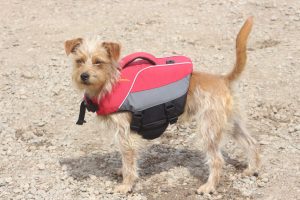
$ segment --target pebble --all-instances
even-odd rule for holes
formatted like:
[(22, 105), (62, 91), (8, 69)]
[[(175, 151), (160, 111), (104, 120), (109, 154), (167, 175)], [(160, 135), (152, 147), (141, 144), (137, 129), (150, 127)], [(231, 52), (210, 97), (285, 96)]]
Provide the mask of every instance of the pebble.
[(67, 171), (68, 167), (67, 169), (67, 165), (63, 165), (62, 168), (63, 171)]
[(35, 187), (31, 187), (29, 191), (32, 195), (35, 195), (37, 190), (36, 189)]
[(278, 18), (277, 17), (273, 15), (273, 17), (272, 15), (270, 19), (272, 20), (270, 21), (276, 21)]
[(30, 187), (28, 183), (25, 183), (20, 186), (22, 187), (24, 191), (27, 191), (29, 187)]
[(43, 163), (41, 163), (37, 165), (38, 169), (40, 170), (44, 170), (45, 168), (45, 164)]
[(37, 126), (42, 127), (46, 125), (46, 122), (42, 121), (41, 121), (39, 122), (38, 122)]
[(270, 142), (266, 140), (262, 140), (258, 142), (262, 145), (266, 145), (270, 144)]
[(8, 183), (12, 183), (13, 179), (10, 177), (9, 177), (4, 180)]
[(34, 75), (31, 73), (27, 71), (26, 71), (22, 73), (21, 76), (22, 77), (27, 79), (31, 79), (34, 78)]
[(28, 148), (32, 151), (36, 150), (38, 148), (35, 146), (31, 146)]
[(300, 117), (300, 112), (297, 112), (293, 114), (295, 115), (293, 116)]
[(269, 179), (267, 178), (263, 178), (261, 181), (265, 183), (269, 182)]
[(62, 175), (64, 176), (60, 176), (61, 181), (62, 180), (64, 180), (68, 179), (68, 175)]
[(83, 186), (80, 188), (81, 193), (82, 192), (87, 192), (87, 188)]
[(262, 174), (260, 176), (262, 179), (267, 178), (270, 176), (266, 173)]
[(23, 197), (23, 195), (18, 195), (14, 198), (16, 199), (19, 200), (17, 199), (22, 199)]
[(258, 188), (259, 187), (264, 187), (265, 185), (265, 183), (261, 181), (257, 181)]
[(98, 178), (94, 175), (89, 175), (90, 179), (92, 180), (96, 180)]
[(296, 21), (300, 21), (300, 17), (294, 17), (293, 20)]
[(291, 133), (295, 131), (295, 128), (293, 127), (289, 127), (288, 130), (289, 133)]
[(19, 188), (16, 188), (12, 190), (14, 191), (12, 192), (17, 193), (21, 193), (23, 191)]
[(51, 151), (56, 149), (58, 147), (54, 146), (49, 146), (48, 149), (51, 150)]
[(6, 182), (2, 179), (0, 179), (0, 187), (7, 185), (6, 184)]

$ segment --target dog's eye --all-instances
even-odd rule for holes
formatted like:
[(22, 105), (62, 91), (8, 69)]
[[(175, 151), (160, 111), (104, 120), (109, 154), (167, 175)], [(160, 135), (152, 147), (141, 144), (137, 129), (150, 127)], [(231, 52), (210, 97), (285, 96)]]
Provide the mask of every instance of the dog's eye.
[(83, 64), (85, 62), (81, 59), (79, 59), (75, 61), (77, 62), (75, 63), (79, 64)]
[(104, 63), (103, 61), (99, 60), (95, 60), (94, 64), (96, 65), (100, 65)]

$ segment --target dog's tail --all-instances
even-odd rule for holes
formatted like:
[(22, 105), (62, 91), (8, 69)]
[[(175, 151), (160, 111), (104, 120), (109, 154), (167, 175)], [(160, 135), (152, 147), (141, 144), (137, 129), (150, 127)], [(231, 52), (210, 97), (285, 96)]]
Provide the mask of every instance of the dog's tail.
[(237, 36), (236, 41), (236, 62), (234, 67), (232, 71), (227, 75), (224, 77), (230, 82), (231, 82), (237, 79), (240, 75), (244, 69), (245, 67), (247, 57), (246, 53), (246, 49), (247, 41), (249, 34), (251, 31), (253, 23), (253, 17), (249, 17), (244, 24)]

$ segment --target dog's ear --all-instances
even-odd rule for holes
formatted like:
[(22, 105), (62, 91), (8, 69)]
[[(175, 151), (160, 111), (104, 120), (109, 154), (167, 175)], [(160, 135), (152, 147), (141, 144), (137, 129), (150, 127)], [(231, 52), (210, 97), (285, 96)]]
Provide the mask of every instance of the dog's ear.
[(71, 53), (75, 52), (79, 45), (82, 44), (83, 39), (81, 38), (78, 38), (74, 39), (65, 41), (64, 45), (66, 54), (69, 55)]
[(115, 61), (119, 61), (118, 60), (120, 56), (120, 52), (121, 48), (120, 44), (111, 42), (103, 42), (102, 45), (107, 51), (111, 59)]

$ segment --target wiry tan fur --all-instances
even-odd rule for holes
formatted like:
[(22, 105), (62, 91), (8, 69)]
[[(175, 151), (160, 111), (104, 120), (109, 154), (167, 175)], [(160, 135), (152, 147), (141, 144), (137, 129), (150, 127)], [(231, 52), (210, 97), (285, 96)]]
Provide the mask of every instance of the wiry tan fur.
[[(198, 193), (211, 193), (215, 191), (215, 187), (219, 183), (221, 171), (224, 161), (220, 150), (220, 146), (226, 125), (231, 122), (233, 123), (234, 131), (232, 135), (235, 140), (244, 147), (247, 153), (249, 162), (248, 167), (245, 171), (245, 175), (252, 175), (257, 172), (260, 162), (259, 151), (255, 139), (252, 138), (245, 127), (237, 105), (236, 105), (231, 86), (234, 81), (239, 77), (245, 66), (246, 62), (246, 49), (247, 39), (252, 27), (253, 21), (252, 17), (247, 20), (237, 36), (236, 46), (237, 56), (235, 65), (232, 71), (227, 75), (223, 76), (219, 75), (215, 75), (199, 72), (193, 72), (191, 77), (186, 106), (185, 111), (179, 118), (179, 122), (189, 122), (193, 120), (197, 121), (196, 131), (204, 146), (210, 171), (208, 181), (197, 190)], [(72, 55), (74, 62), (73, 78), (79, 89), (84, 90), (86, 94), (92, 97), (96, 96), (100, 98), (107, 92), (111, 90), (112, 86), (119, 77), (119, 72), (117, 63), (120, 53), (120, 46), (115, 43), (109, 43), (89, 42), (83, 39), (80, 38), (66, 41), (65, 45), (66, 53)], [(137, 166), (138, 152), (144, 141), (140, 136), (130, 130), (130, 126), (131, 116), (127, 113), (117, 113), (106, 116), (100, 116), (100, 121), (110, 129), (116, 131), (116, 136), (118, 144), (122, 157), (122, 168), (120, 172), (123, 176), (123, 183), (115, 188), (116, 192), (126, 193), (132, 190), (134, 183), (138, 177)], [(92, 76), (88, 83), (83, 83), (80, 79), (80, 74), (86, 72)], [(101, 60), (100, 64), (95, 64), (95, 59)], [(76, 60), (82, 60), (83, 62), (76, 62)]]

